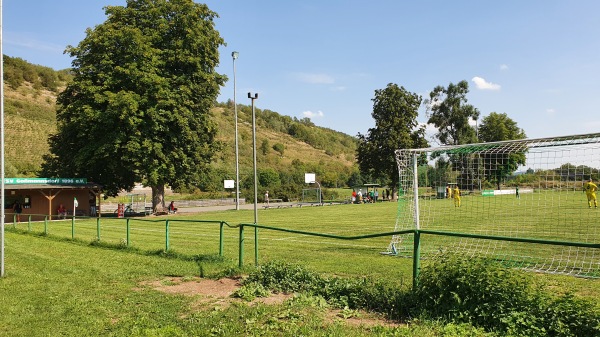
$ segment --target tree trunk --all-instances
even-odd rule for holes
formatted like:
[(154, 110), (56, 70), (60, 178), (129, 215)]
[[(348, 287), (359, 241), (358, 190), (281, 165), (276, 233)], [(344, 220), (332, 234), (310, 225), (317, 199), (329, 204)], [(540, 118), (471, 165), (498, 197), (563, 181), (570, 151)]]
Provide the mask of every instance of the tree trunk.
[(162, 211), (165, 207), (164, 193), (165, 189), (163, 184), (158, 186), (151, 186), (152, 192), (152, 202), (153, 212), (155, 213), (159, 211)]

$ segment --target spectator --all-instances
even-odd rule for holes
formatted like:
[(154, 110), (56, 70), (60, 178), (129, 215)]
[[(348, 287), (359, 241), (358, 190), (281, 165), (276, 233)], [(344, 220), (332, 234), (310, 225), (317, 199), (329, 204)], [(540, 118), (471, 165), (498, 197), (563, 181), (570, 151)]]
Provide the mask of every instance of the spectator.
[(176, 213), (177, 211), (177, 209), (174, 204), (174, 200), (173, 202), (172, 200), (168, 207), (168, 212), (171, 213)]
[(16, 221), (19, 222), (20, 222), (20, 215), (22, 212), (22, 207), (19, 201), (17, 199), (13, 205), (13, 210), (16, 216)]
[(268, 189), (265, 193), (264, 197), (264, 201), (266, 204), (268, 208), (269, 205), (269, 198)]
[(58, 208), (57, 211), (58, 217), (61, 218), (66, 219), (67, 213), (67, 211), (64, 205), (61, 203)]

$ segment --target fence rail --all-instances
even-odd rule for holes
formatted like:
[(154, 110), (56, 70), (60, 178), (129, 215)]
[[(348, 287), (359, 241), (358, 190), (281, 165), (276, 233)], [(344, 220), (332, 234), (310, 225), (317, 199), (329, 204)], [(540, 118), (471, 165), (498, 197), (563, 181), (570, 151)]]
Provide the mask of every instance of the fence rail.
[[(73, 216), (68, 220), (52, 220), (58, 223), (71, 222), (71, 238), (75, 240), (77, 219), (82, 220), (96, 220), (96, 237), (99, 242), (102, 236), (102, 221), (125, 221), (125, 227), (127, 248), (131, 245), (130, 226), (132, 221), (158, 224), (164, 222), (164, 250), (169, 252), (171, 239), (170, 226), (174, 223), (194, 223), (219, 224), (219, 255), (224, 256), (224, 226), (234, 229), (239, 228), (238, 245), (238, 264), (241, 269), (244, 265), (244, 253), (245, 231), (246, 227), (254, 228), (254, 253), (255, 265), (259, 266), (258, 247), (258, 229), (318, 237), (349, 241), (405, 234), (414, 234), (412, 262), (413, 272), (412, 278), (413, 286), (417, 286), (420, 269), (420, 248), (423, 235), (432, 235), (482, 239), (560, 246), (580, 247), (596, 249), (600, 249), (600, 243), (572, 242), (540, 239), (485, 235), (450, 232), (414, 229), (350, 236), (345, 236), (332, 234), (312, 232), (250, 223), (242, 223), (235, 225), (231, 225), (225, 221), (219, 220), (159, 219), (161, 220), (132, 218), (109, 218)], [(32, 218), (44, 216), (37, 214), (29, 214), (27, 218), (27, 231), (31, 232), (33, 223)], [(48, 216), (43, 217), (44, 234), (49, 234), (50, 229)], [(17, 214), (6, 213), (13, 216), (12, 227), (16, 228), (20, 224), (17, 220)]]

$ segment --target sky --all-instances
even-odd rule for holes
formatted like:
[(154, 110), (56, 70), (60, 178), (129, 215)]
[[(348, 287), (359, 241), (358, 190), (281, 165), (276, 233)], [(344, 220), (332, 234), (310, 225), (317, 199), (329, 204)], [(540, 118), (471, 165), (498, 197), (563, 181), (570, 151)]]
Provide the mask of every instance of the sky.
[[(600, 132), (600, 1), (592, 0), (559, 1), (555, 0), (452, 1), (438, 0), (411, 1), (389, 0), (312, 0), (292, 1), (270, 0), (211, 0), (204, 3), (219, 15), (214, 24), (227, 45), (220, 47), (220, 64), (217, 71), (229, 77), (217, 100), (223, 102), (233, 98), (234, 65), (231, 53), (236, 50), (240, 57), (235, 61), (236, 103), (250, 105), (249, 92), (259, 94), (254, 106), (298, 118), (309, 117), (315, 124), (352, 135), (365, 134), (376, 124), (371, 115), (375, 90), (382, 89), (392, 82), (426, 99), (433, 88), (466, 80), (469, 84), (468, 103), (479, 109), (482, 118), (493, 112), (505, 113), (523, 129), (529, 138), (537, 138)], [(85, 36), (85, 30), (106, 21), (104, 7), (110, 5), (125, 6), (126, 0), (2, 0), (2, 46), (4, 54), (58, 70), (70, 67), (72, 59), (63, 52), (68, 45), (77, 45)], [(425, 106), (420, 109), (418, 122), (427, 123)], [(436, 131), (429, 127), (429, 136)]]

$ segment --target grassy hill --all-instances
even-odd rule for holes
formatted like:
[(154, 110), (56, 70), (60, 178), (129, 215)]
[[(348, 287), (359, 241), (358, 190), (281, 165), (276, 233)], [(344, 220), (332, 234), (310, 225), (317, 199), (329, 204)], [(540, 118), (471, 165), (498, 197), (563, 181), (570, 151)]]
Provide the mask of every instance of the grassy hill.
[[(43, 156), (48, 152), (47, 138), (49, 134), (56, 131), (56, 96), (66, 85), (71, 78), (67, 70), (55, 71), (50, 68), (31, 64), (21, 59), (4, 56), (5, 66), (5, 146), (6, 176), (35, 176), (41, 165)], [(343, 186), (356, 169), (354, 164), (356, 141), (354, 137), (329, 129), (316, 126), (308, 119), (297, 119), (268, 110), (256, 109), (257, 137), (257, 160), (261, 171), (278, 173), (294, 171), (316, 172), (326, 186)], [(221, 150), (214, 159), (213, 166), (214, 171), (206, 175), (213, 177), (214, 182), (203, 185), (202, 190), (211, 189), (222, 189), (222, 178), (235, 179), (234, 108), (231, 102), (216, 104), (211, 113), (214, 121), (218, 127), (218, 139)], [(252, 141), (251, 110), (250, 106), (238, 105), (239, 154), (240, 180), (248, 179), (252, 171)]]

